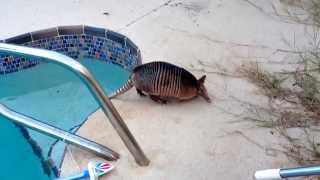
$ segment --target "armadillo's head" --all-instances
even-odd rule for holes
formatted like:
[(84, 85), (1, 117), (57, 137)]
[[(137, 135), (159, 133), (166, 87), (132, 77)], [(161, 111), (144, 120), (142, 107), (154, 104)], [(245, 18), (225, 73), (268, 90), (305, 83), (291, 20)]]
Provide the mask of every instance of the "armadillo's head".
[(198, 95), (203, 97), (208, 103), (211, 103), (211, 100), (204, 85), (205, 79), (206, 79), (206, 75), (203, 75), (198, 81)]

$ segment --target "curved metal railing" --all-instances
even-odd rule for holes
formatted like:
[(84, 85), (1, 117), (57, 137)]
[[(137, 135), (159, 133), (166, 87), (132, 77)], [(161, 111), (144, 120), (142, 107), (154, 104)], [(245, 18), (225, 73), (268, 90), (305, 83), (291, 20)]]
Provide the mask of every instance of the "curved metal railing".
[(75, 145), (79, 147), (90, 151), (101, 157), (102, 157), (108, 160), (116, 160), (119, 158), (119, 154), (108, 148), (104, 146), (81, 137), (63, 130), (47, 124), (34, 119), (16, 112), (11, 109), (0, 103), (0, 115), (1, 115), (9, 119), (14, 122), (35, 130), (41, 133), (44, 133), (52, 137), (57, 138), (65, 142)]
[(128, 149), (134, 157), (137, 163), (142, 166), (147, 166), (149, 163), (149, 161), (133, 136), (127, 126), (118, 112), (108, 97), (105, 95), (103, 90), (99, 84), (87, 68), (77, 61), (69, 57), (59, 53), (52, 51), (22, 46), (0, 43), (0, 52), (7, 53), (12, 53), (16, 55), (29, 56), (39, 57), (40, 58), (64, 67), (74, 73), (83, 81), (99, 104), (105, 114), (109, 119), (111, 123)]

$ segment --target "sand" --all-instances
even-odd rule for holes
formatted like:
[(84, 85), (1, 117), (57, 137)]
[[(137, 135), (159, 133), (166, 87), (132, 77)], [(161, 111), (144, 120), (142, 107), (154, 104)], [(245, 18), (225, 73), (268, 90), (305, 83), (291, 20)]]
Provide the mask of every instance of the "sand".
[[(233, 97), (264, 105), (268, 100), (257, 94), (257, 88), (244, 79), (222, 76), (216, 73), (221, 65), (231, 74), (241, 64), (251, 60), (267, 63), (281, 60), (285, 57), (290, 57), (291, 49), (284, 43), (283, 39), (292, 40), (293, 36), (297, 37), (298, 45), (304, 45), (298, 41), (304, 32), (302, 26), (285, 23), (269, 14), (271, 10), (270, 1), (257, 0), (253, 1), (266, 11), (262, 12), (246, 1), (242, 0), (172, 0), (168, 1), (160, 0), (113, 0), (105, 1), (91, 0), (49, 1), (33, 0), (27, 1), (14, 0), (3, 3), (0, 19), (1, 32), (0, 38), (5, 38), (29, 31), (61, 25), (86, 24), (115, 30), (131, 38), (141, 50), (144, 63), (159, 60), (171, 62), (184, 67), (199, 77), (203, 74), (207, 74), (206, 86), (213, 101), (210, 105), (201, 98), (186, 103), (171, 103), (164, 105), (158, 104), (147, 98), (139, 97), (133, 89), (113, 101), (125, 121), (152, 163), (147, 167), (139, 167), (111, 126), (103, 113), (99, 110), (90, 116), (88, 120), (79, 130), (78, 134), (107, 146), (120, 153), (122, 158), (116, 163), (116, 169), (108, 175), (100, 179), (185, 179), (232, 179), (243, 180), (252, 179), (255, 170), (261, 169), (294, 166), (294, 162), (290, 161), (281, 153), (269, 149), (278, 146), (282, 139), (268, 129), (257, 128), (253, 122), (242, 122), (240, 117), (231, 114), (244, 112), (244, 107), (234, 101)], [(69, 146), (62, 168), (62, 175), (69, 175), (84, 169), (90, 160), (100, 160), (91, 153)], [(282, 4), (277, 1), (273, 1), (277, 8), (281, 9)]]

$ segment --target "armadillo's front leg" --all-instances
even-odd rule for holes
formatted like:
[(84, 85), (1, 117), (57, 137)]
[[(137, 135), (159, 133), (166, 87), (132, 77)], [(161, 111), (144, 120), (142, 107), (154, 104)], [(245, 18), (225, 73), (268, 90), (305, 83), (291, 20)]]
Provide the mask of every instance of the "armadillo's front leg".
[(154, 101), (162, 104), (166, 104), (167, 102), (167, 100), (161, 98), (160, 96), (150, 95), (150, 98)]
[(146, 94), (144, 94), (141, 90), (136, 88), (137, 93), (141, 96), (146, 96)]

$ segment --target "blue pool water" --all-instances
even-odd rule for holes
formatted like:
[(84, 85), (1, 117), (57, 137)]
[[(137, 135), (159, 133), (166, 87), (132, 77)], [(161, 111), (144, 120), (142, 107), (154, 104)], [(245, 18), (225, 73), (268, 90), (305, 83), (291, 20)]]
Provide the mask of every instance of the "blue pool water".
[(49, 176), (44, 174), (44, 170), (40, 161), (38, 157), (34, 155), (32, 148), (28, 142), (21, 134), (20, 130), (17, 128), (8, 120), (0, 117), (0, 127), (1, 129), (0, 136), (2, 143), (0, 151), (1, 155), (1, 160), (0, 169), (1, 167), (0, 176), (0, 180), (11, 180), (9, 179), (16, 180), (30, 179), (43, 180), (49, 180)]
[[(18, 112), (63, 129), (69, 130), (82, 124), (88, 116), (98, 108), (97, 104), (87, 88), (75, 74), (57, 65), (50, 63), (43, 63), (32, 68), (24, 70), (20, 72), (0, 76), (0, 102), (4, 104)], [(0, 148), (0, 156), (2, 161), (0, 165), (1, 170), (0, 179), (29, 179), (48, 179), (48, 177), (44, 172), (43, 164), (40, 157), (34, 153), (29, 142), (23, 137), (20, 129), (16, 127), (8, 120), (0, 116), (0, 135), (2, 142), (2, 148)], [(91, 71), (107, 93), (111, 93), (123, 85), (128, 78), (129, 73), (119, 66), (94, 59), (83, 59), (79, 61), (86, 66)], [(36, 132), (32, 130), (28, 130), (30, 136), (42, 149), (42, 158), (48, 159), (52, 159), (55, 164), (59, 166), (64, 153), (64, 143), (57, 144), (50, 150), (55, 139)], [(15, 175), (18, 177), (12, 178), (11, 173), (18, 171)], [(25, 170), (20, 175), (21, 169)]]

